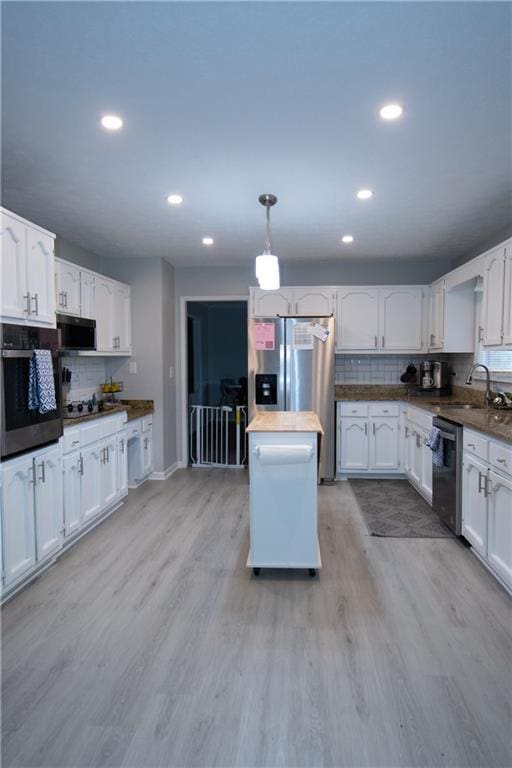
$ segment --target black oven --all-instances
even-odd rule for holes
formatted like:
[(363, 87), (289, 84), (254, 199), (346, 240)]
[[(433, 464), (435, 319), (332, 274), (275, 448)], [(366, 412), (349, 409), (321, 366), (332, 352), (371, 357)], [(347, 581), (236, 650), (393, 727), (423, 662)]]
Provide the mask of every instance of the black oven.
[[(0, 324), (0, 346), (1, 356), (0, 385), (2, 418), (1, 431), (1, 458), (5, 459), (21, 452), (36, 448), (59, 439), (63, 432), (61, 409), (61, 382), (59, 350), (59, 335), (56, 329), (6, 324)], [(57, 408), (47, 413), (42, 414), (37, 410), (31, 410), (28, 405), (29, 389), (29, 363), (35, 349), (50, 349), (52, 356)]]
[(66, 315), (57, 313), (57, 325), (60, 335), (60, 346), (62, 350), (69, 351), (89, 350), (90, 351), (96, 350), (96, 320)]

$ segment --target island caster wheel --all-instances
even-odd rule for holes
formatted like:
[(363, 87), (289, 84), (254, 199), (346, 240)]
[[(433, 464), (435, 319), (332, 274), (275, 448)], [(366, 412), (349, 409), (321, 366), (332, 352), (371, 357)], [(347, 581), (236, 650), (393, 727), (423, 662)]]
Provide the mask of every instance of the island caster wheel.
[(255, 567), (254, 569), (253, 567), (253, 575), (257, 577), (260, 573), (260, 569), (259, 567)]
[(316, 569), (312, 568), (311, 567), (308, 571), (310, 577), (313, 578), (316, 576)]

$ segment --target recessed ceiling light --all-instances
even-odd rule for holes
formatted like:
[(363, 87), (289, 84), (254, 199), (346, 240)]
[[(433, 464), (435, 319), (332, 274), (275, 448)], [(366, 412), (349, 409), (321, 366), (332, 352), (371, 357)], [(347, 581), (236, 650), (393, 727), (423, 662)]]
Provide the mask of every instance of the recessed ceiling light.
[(370, 199), (373, 195), (373, 194), (372, 190), (368, 189), (362, 189), (357, 192), (357, 197), (362, 200)]
[(123, 120), (119, 116), (113, 115), (106, 115), (101, 118), (101, 125), (106, 129), (110, 131), (116, 131), (120, 129), (123, 125)]
[(383, 106), (380, 110), (380, 115), (382, 119), (387, 120), (394, 120), (400, 117), (403, 113), (403, 109), (400, 105), (396, 104), (388, 104)]
[(342, 242), (346, 244), (349, 244), (353, 242), (354, 241), (354, 237), (351, 235), (344, 235), (342, 238)]
[(183, 198), (181, 195), (177, 194), (170, 194), (167, 199), (169, 204), (174, 205), (179, 205), (183, 202)]
[(204, 245), (208, 246), (213, 245), (214, 241), (212, 237), (203, 237), (202, 241), (203, 245)]

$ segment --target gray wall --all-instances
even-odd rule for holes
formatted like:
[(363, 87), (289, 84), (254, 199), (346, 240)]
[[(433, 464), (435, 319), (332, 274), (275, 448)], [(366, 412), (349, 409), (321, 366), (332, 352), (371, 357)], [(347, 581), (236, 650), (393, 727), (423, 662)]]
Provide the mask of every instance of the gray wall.
[(79, 246), (73, 244), (58, 235), (55, 242), (55, 253), (56, 257), (69, 261), (82, 267), (96, 271), (102, 271), (98, 268), (101, 261), (100, 257), (90, 252)]
[(453, 268), (457, 267), (467, 262), (511, 237), (512, 237), (512, 222), (499, 232), (496, 233), (492, 238), (481, 241), (478, 247), (473, 249), (460, 258), (453, 260), (452, 267)]

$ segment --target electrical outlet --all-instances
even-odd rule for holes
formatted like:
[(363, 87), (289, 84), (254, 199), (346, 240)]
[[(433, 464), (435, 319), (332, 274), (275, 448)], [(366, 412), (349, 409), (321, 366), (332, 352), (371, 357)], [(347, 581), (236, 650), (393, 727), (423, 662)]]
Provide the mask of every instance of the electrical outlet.
[(170, 366), (169, 369), (169, 377), (171, 380), (174, 379), (175, 375), (175, 370), (174, 366)]
[(129, 366), (128, 370), (129, 374), (136, 374), (137, 372), (137, 364), (135, 361), (131, 361), (130, 363), (129, 361)]

